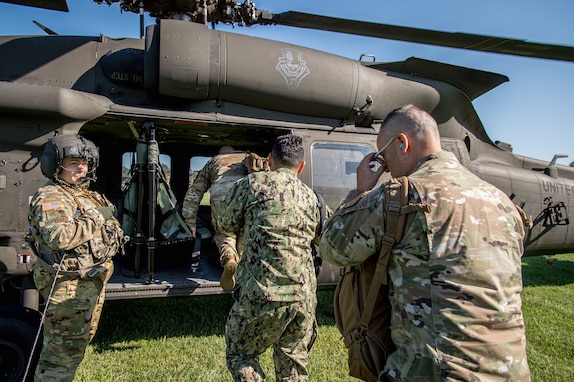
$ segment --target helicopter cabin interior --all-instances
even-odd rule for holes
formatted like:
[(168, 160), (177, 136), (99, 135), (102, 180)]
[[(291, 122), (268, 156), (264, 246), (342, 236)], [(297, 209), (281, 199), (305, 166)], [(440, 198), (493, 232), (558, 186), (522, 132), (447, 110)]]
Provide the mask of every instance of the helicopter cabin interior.
[[(100, 148), (100, 164), (97, 171), (97, 180), (92, 187), (104, 193), (117, 205), (120, 218), (125, 218), (126, 196), (131, 183), (137, 183), (138, 164), (144, 173), (142, 196), (144, 203), (140, 207), (144, 214), (139, 230), (144, 244), (137, 254), (134, 243), (135, 232), (125, 232), (132, 238), (126, 246), (126, 256), (116, 256), (116, 271), (107, 288), (108, 298), (113, 299), (129, 298), (130, 293), (125, 292), (131, 288), (141, 294), (149, 293), (149, 297), (213, 293), (218, 286), (221, 271), (217, 250), (211, 240), (213, 232), (210, 221), (209, 195), (205, 195), (201, 203), (198, 230), (201, 234), (200, 241), (190, 239), (189, 235), (166, 235), (162, 230), (162, 221), (167, 215), (166, 211), (157, 206), (153, 233), (149, 228), (150, 216), (149, 205), (159, 201), (150, 197), (148, 165), (137, 156), (141, 154), (138, 144), (153, 142), (158, 148), (159, 166), (175, 202), (180, 215), (184, 197), (188, 188), (199, 171), (211, 157), (217, 154), (222, 145), (231, 145), (237, 150), (254, 152), (262, 156), (267, 156), (276, 137), (288, 133), (295, 133), (303, 137), (305, 152), (305, 168), (300, 177), (305, 183), (323, 195), (330, 208), (336, 208), (349, 191), (355, 187), (357, 166), (364, 156), (376, 149), (376, 131), (372, 129), (366, 133), (331, 132), (313, 129), (299, 130), (252, 126), (193, 124), (171, 122), (159, 125), (152, 123), (121, 123), (108, 119), (104, 121), (96, 120), (86, 123), (78, 133), (94, 142)], [(334, 284), (338, 271), (329, 266), (319, 277), (319, 282), (325, 285)], [(156, 241), (150, 247), (149, 237), (154, 237)], [(199, 260), (193, 257), (199, 249)]]

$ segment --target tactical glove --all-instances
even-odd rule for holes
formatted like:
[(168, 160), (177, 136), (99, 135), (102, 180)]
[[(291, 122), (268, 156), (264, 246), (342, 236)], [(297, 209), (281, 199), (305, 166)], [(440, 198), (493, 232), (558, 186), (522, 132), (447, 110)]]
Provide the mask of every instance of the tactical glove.
[(115, 211), (115, 207), (111, 206), (103, 206), (105, 207), (100, 207), (96, 208), (97, 211), (101, 213), (104, 218), (105, 222), (106, 221), (112, 217)]

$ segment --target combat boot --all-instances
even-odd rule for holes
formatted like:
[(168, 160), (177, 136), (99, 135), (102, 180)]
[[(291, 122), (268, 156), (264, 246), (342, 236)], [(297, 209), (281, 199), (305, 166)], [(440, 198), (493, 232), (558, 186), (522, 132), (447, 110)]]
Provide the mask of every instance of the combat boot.
[(235, 286), (235, 275), (237, 268), (237, 261), (235, 256), (228, 256), (222, 260), (223, 264), (223, 273), (220, 280), (220, 286), (225, 290), (232, 290)]

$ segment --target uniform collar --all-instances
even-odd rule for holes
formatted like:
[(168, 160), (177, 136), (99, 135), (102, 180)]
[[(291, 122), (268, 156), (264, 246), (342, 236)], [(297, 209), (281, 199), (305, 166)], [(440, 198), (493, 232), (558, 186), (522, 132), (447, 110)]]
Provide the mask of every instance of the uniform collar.
[(286, 167), (281, 167), (277, 169), (274, 171), (279, 172), (286, 172), (296, 175), (298, 174), (294, 171)]
[(419, 161), (411, 172), (412, 173), (416, 171), (422, 167), (425, 163), (431, 160), (438, 159), (446, 159), (458, 161), (456, 157), (453, 153), (447, 151), (441, 150), (443, 151), (436, 152), (429, 155), (425, 157)]

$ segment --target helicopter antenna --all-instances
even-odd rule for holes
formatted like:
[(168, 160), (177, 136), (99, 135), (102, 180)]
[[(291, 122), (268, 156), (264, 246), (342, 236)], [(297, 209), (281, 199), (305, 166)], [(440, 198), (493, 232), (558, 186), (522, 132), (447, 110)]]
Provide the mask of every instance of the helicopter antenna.
[(546, 168), (544, 169), (544, 173), (554, 178), (558, 178), (557, 168), (556, 167), (556, 163), (557, 159), (561, 158), (565, 158), (569, 156), (568, 155), (562, 154), (555, 154), (553, 158)]
[(144, 5), (143, 0), (140, 0), (139, 4), (140, 28), (140, 38), (141, 40), (144, 36)]
[(54, 31), (50, 29), (38, 22), (34, 20), (33, 19), (33, 23), (36, 25), (45, 32), (49, 35), (57, 36), (59, 34)]
[(562, 158), (566, 158), (569, 156), (565, 154), (555, 154), (553, 158), (549, 164), (548, 167), (552, 167), (555, 166), (557, 159)]

